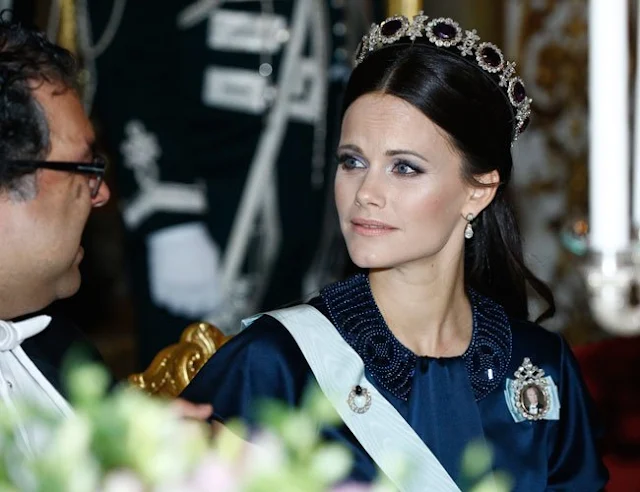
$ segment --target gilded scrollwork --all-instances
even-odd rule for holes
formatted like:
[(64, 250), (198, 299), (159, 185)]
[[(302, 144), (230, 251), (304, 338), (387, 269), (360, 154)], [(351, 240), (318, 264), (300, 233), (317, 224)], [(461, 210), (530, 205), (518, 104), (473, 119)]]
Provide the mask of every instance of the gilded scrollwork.
[(159, 396), (174, 397), (178, 396), (205, 363), (230, 337), (225, 335), (216, 327), (208, 323), (201, 322), (191, 324), (184, 330), (178, 343), (167, 347), (158, 353), (149, 366), (144, 372), (130, 375), (128, 379), (130, 383), (148, 393)]

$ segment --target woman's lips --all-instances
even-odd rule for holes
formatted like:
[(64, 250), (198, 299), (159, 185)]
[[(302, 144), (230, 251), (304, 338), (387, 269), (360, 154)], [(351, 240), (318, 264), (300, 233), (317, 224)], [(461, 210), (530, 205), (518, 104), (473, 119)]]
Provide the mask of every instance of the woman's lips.
[(365, 236), (379, 236), (388, 234), (396, 230), (396, 228), (380, 221), (368, 219), (357, 219), (359, 218), (351, 220), (352, 227), (357, 234)]

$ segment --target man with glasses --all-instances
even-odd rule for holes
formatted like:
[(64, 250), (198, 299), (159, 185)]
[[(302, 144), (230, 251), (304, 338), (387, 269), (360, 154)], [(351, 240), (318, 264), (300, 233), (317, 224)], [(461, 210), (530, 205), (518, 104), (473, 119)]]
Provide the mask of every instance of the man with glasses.
[[(95, 135), (75, 89), (76, 63), (69, 53), (50, 43), (40, 34), (6, 21), (4, 14), (0, 24), (0, 238), (0, 401), (10, 409), (18, 402), (26, 400), (64, 416), (72, 412), (61, 392), (59, 370), (63, 355), (71, 346), (80, 343), (83, 338), (68, 325), (46, 316), (25, 317), (44, 308), (54, 301), (74, 295), (80, 287), (79, 265), (83, 257), (81, 236), (92, 208), (104, 205), (109, 199), (109, 188), (103, 181), (106, 165), (104, 160), (93, 152)], [(18, 428), (24, 452), (31, 453), (38, 451), (33, 429), (21, 424)]]
[[(80, 243), (83, 230), (92, 209), (106, 204), (110, 196), (109, 188), (103, 181), (106, 168), (106, 160), (94, 152), (95, 135), (75, 88), (77, 73), (76, 62), (69, 52), (47, 41), (43, 35), (6, 20), (3, 13), (0, 20), (0, 404), (10, 409), (18, 402), (27, 401), (51, 410), (55, 414), (66, 416), (73, 412), (63, 396), (59, 378), (60, 367), (66, 352), (82, 340), (82, 336), (68, 325), (46, 316), (26, 317), (41, 310), (56, 300), (72, 296), (80, 287), (79, 265), (84, 253)], [(38, 440), (27, 422), (18, 420), (17, 428), (24, 453), (38, 452)], [(183, 407), (183, 415), (199, 418), (209, 416), (210, 408)]]

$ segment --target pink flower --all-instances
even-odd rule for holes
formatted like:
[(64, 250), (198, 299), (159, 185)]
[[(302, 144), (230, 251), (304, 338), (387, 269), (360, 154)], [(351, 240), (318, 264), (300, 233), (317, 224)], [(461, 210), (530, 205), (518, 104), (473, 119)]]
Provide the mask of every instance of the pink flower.
[(239, 490), (239, 481), (232, 465), (222, 460), (214, 454), (210, 454), (204, 459), (203, 459), (190, 478), (188, 490), (201, 491), (207, 491), (214, 490), (217, 492), (234, 492)]

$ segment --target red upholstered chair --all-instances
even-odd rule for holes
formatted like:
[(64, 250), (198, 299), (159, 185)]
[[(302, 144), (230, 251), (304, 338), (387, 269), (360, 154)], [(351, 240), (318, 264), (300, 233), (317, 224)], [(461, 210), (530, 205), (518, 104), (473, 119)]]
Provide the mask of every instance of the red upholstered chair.
[(640, 491), (640, 337), (610, 339), (573, 348), (582, 370), (587, 385), (595, 402), (605, 431), (602, 444), (603, 456), (611, 476), (607, 491), (612, 492), (623, 492)]

